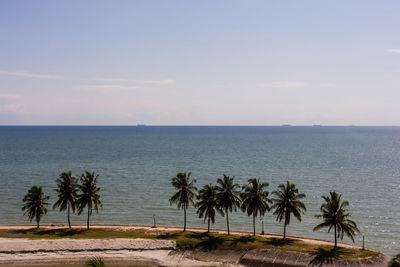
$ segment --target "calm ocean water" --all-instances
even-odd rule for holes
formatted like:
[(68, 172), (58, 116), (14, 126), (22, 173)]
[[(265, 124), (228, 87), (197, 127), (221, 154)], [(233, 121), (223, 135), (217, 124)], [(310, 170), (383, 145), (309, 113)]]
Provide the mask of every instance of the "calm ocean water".
[[(182, 225), (183, 213), (169, 204), (168, 200), (174, 190), (170, 185), (170, 179), (179, 171), (191, 171), (199, 187), (207, 183), (213, 183), (224, 174), (235, 176), (236, 182), (243, 184), (251, 177), (256, 177), (270, 183), (269, 192), (288, 179), (307, 195), (306, 204), (308, 209), (301, 223), (293, 220), (288, 228), (288, 234), (332, 239), (332, 234), (311, 231), (319, 221), (312, 216), (317, 214), (322, 201), (321, 196), (333, 189), (343, 194), (343, 198), (350, 201), (350, 210), (362, 233), (356, 237), (356, 244), (361, 245), (364, 234), (367, 246), (380, 250), (390, 255), (400, 252), (400, 127), (161, 127), (155, 126), (131, 127), (10, 127), (2, 126), (0, 132), (0, 224), (19, 224), (28, 222), (21, 212), (22, 199), (28, 188), (33, 185), (43, 186), (45, 192), (54, 197), (55, 180), (60, 172), (71, 170), (77, 175), (86, 170), (100, 172), (99, 184), (101, 188), (104, 207), (99, 214), (93, 215), (91, 221), (97, 223), (151, 224), (155, 213), (158, 225)], [(240, 211), (230, 215), (231, 228), (252, 230), (252, 220)], [(282, 227), (269, 212), (264, 218), (265, 232), (282, 233)], [(66, 223), (66, 214), (51, 210), (43, 219), (43, 223)], [(194, 209), (190, 207), (187, 225), (205, 227), (202, 219), (198, 219)], [(225, 228), (225, 218), (218, 215), (214, 227)], [(73, 215), (72, 223), (84, 222), (86, 217)], [(261, 222), (258, 220), (257, 230), (261, 231)]]

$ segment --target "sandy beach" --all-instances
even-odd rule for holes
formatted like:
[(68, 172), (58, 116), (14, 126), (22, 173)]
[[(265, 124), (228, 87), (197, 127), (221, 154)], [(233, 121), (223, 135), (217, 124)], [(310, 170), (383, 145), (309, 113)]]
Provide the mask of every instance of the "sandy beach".
[[(91, 229), (100, 228), (120, 230), (124, 230), (143, 229), (149, 232), (156, 231), (181, 231), (183, 227), (173, 226), (158, 226), (155, 228), (151, 226), (147, 225), (136, 225), (114, 224), (95, 224), (90, 226)], [(334, 243), (332, 241), (320, 239), (287, 235), (287, 237), (293, 239), (298, 240), (317, 245), (331, 245)], [(0, 229), (16, 229), (14, 230), (30, 229), (34, 227), (33, 225), (0, 225)], [(252, 231), (245, 231), (231, 230), (231, 234), (238, 235), (252, 235)], [(338, 246), (342, 247), (349, 248), (361, 249), (362, 247), (350, 244), (344, 243), (338, 243)], [(65, 228), (68, 226), (60, 224), (62, 225), (44, 225), (40, 227), (51, 229)], [(206, 231), (206, 228), (187, 227), (187, 231), (200, 232)], [(270, 233), (266, 233), (262, 236), (267, 237), (278, 238), (282, 238), (282, 235)], [(226, 229), (211, 229), (211, 232), (218, 233), (226, 234)], [(76, 229), (86, 229), (86, 225), (74, 225), (73, 228)], [(259, 235), (259, 233), (256, 234)]]
[[(117, 239), (78, 239), (68, 238), (51, 240), (47, 239), (42, 239), (34, 240), (23, 238), (0, 238), (0, 266), (10, 266), (8, 265), (21, 266), (27, 265), (36, 266), (50, 266), (53, 264), (82, 264), (92, 257), (101, 257), (109, 264), (116, 266), (128, 266), (131, 264), (149, 266), (240, 266), (239, 261), (243, 256), (241, 252), (229, 252), (231, 255), (221, 255), (203, 254), (201, 258), (195, 257), (189, 253), (176, 253), (176, 241), (168, 240), (136, 239), (119, 238)], [(91, 228), (115, 229), (121, 231), (136, 229), (145, 230), (148, 234), (154, 231), (161, 232), (169, 232), (183, 229), (178, 227), (159, 226), (155, 229), (150, 226), (136, 225), (93, 225)], [(320, 245), (332, 245), (332, 242), (324, 240), (313, 239), (298, 237), (289, 237), (309, 243)], [(0, 229), (15, 230), (25, 230), (32, 229), (32, 225), (1, 225)], [(64, 225), (57, 225), (49, 226), (41, 226), (50, 229), (66, 228)], [(232, 234), (243, 235), (248, 235), (250, 232), (242, 231), (233, 231)], [(360, 249), (360, 247), (354, 246), (347, 244), (340, 244), (341, 247)], [(205, 229), (197, 228), (189, 228), (189, 231), (205, 232)], [(280, 237), (282, 236), (271, 234), (266, 234), (265, 237)], [(83, 229), (87, 226), (80, 225), (73, 228), (75, 229)], [(217, 232), (226, 233), (223, 229), (212, 231)]]

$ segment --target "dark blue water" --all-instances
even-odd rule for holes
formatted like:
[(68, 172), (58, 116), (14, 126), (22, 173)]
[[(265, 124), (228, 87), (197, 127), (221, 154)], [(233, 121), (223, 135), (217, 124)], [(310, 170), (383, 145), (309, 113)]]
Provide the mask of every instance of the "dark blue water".
[[(343, 194), (343, 198), (350, 201), (350, 210), (362, 233), (355, 240), (360, 245), (364, 234), (367, 245), (389, 254), (399, 253), (400, 225), (400, 127), (160, 127), (156, 126), (131, 127), (0, 127), (0, 224), (28, 223), (21, 211), (22, 198), (31, 185), (42, 185), (46, 193), (54, 197), (55, 180), (60, 172), (70, 170), (77, 175), (86, 170), (98, 172), (104, 208), (98, 215), (93, 215), (92, 221), (99, 223), (120, 223), (151, 224), (154, 213), (159, 224), (170, 225), (181, 225), (183, 218), (182, 213), (167, 201), (174, 191), (169, 181), (177, 172), (190, 171), (200, 187), (207, 183), (214, 183), (223, 173), (234, 176), (238, 183), (243, 184), (251, 177), (256, 177), (270, 183), (269, 190), (273, 190), (288, 179), (307, 195), (306, 204), (308, 209), (300, 224), (293, 219), (288, 229), (289, 234), (331, 239), (332, 235), (325, 232), (312, 232), (313, 227), (320, 221), (312, 216), (317, 214), (322, 201), (321, 196), (333, 189)], [(242, 213), (238, 212), (230, 216), (232, 228), (252, 230), (252, 220)], [(265, 231), (281, 233), (282, 227), (270, 213), (264, 217)], [(66, 223), (66, 214), (51, 210), (43, 219), (43, 223)], [(198, 219), (192, 207), (188, 219), (189, 226), (205, 226), (202, 219)], [(218, 216), (214, 227), (225, 228), (225, 219)], [(72, 216), (73, 222), (84, 222), (85, 217)], [(261, 224), (258, 220), (258, 231)]]

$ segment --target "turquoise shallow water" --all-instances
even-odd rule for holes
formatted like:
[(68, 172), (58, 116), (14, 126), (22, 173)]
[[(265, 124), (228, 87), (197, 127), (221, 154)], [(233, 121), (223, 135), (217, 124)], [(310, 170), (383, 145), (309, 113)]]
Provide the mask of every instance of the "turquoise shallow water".
[[(100, 173), (99, 185), (102, 189), (104, 209), (98, 214), (92, 216), (92, 223), (118, 223), (151, 224), (154, 213), (158, 224), (169, 225), (182, 225), (183, 213), (169, 204), (168, 200), (173, 192), (169, 179), (180, 171), (191, 171), (199, 187), (207, 183), (213, 183), (224, 173), (235, 176), (238, 183), (243, 184), (249, 177), (256, 177), (270, 183), (269, 190), (273, 190), (288, 179), (296, 184), (307, 196), (305, 201), (308, 209), (301, 223), (293, 220), (288, 228), (288, 234), (331, 239), (333, 234), (311, 231), (318, 221), (313, 215), (317, 214), (322, 201), (321, 196), (333, 189), (343, 194), (343, 198), (350, 201), (350, 210), (362, 233), (356, 237), (356, 244), (362, 245), (362, 235), (365, 235), (366, 245), (392, 255), (400, 251), (400, 127), (166, 127), (151, 126), (139, 127), (11, 127), (2, 126), (0, 130), (0, 224), (28, 223), (27, 219), (22, 216), (21, 208), (22, 198), (31, 185), (42, 185), (46, 193), (54, 197), (55, 180), (61, 171), (71, 170), (77, 175), (88, 169)], [(252, 230), (252, 220), (240, 211), (230, 215), (231, 228)], [(282, 227), (270, 213), (264, 217), (265, 232), (282, 232)], [(43, 219), (43, 223), (66, 223), (66, 214), (51, 210)], [(206, 227), (202, 219), (198, 219), (192, 207), (189, 211), (188, 225)], [(225, 228), (225, 218), (218, 215), (214, 227)], [(86, 217), (74, 215), (71, 221), (84, 223)], [(262, 224), (258, 221), (258, 232)]]

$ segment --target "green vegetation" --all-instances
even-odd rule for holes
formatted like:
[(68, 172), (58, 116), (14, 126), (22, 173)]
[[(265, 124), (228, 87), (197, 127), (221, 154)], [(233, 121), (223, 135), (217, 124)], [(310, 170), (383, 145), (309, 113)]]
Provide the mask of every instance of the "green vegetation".
[(268, 203), (271, 203), (271, 201), (268, 197), (269, 192), (263, 189), (269, 185), (268, 183), (260, 183), (259, 179), (252, 178), (248, 180), (248, 184), (242, 187), (243, 192), (241, 194), (242, 205), (241, 208), (243, 212), (247, 212), (248, 216), (253, 215), (253, 235), (256, 236), (255, 225), (255, 219), (258, 215), (263, 216), (265, 212), (270, 210), (270, 207)]
[(58, 188), (54, 190), (57, 192), (58, 200), (54, 203), (53, 208), (59, 207), (60, 212), (67, 209), (68, 213), (68, 222), (69, 228), (71, 228), (70, 215), (70, 209), (72, 209), (72, 212), (75, 213), (76, 207), (76, 203), (78, 191), (77, 184), (77, 178), (73, 177), (71, 171), (67, 171), (69, 172), (64, 172), (60, 174), (59, 179), (56, 180)]
[(335, 237), (334, 242), (334, 248), (337, 249), (337, 237), (343, 239), (345, 233), (354, 243), (355, 232), (360, 232), (355, 222), (347, 218), (351, 216), (347, 209), (349, 202), (345, 200), (341, 200), (342, 195), (332, 191), (329, 196), (321, 196), (325, 201), (325, 203), (321, 205), (320, 209), (322, 214), (314, 216), (323, 219), (323, 223), (320, 224), (315, 227), (314, 230), (315, 231), (325, 227), (329, 227), (328, 232), (333, 228)]
[(277, 221), (281, 222), (284, 218), (284, 231), (283, 238), (286, 239), (286, 227), (290, 222), (290, 217), (292, 213), (301, 223), (301, 213), (306, 211), (306, 207), (304, 203), (300, 199), (306, 198), (305, 194), (299, 194), (295, 184), (291, 184), (288, 180), (286, 186), (283, 184), (278, 185), (278, 190), (271, 192), (277, 198), (273, 198), (272, 200), (274, 204), (271, 208), (275, 210), (273, 214), (277, 216)]
[(196, 203), (196, 207), (198, 208), (197, 212), (199, 216), (199, 218), (203, 218), (204, 216), (204, 222), (207, 218), (208, 220), (208, 231), (206, 232), (210, 232), (210, 219), (214, 225), (217, 206), (217, 187), (210, 184), (211, 185), (204, 185), (202, 189), (199, 192), (198, 197), (197, 195), (198, 202)]
[(32, 186), (28, 191), (28, 193), (24, 196), (23, 200), (24, 204), (22, 208), (23, 211), (25, 211), (24, 215), (28, 215), (29, 220), (31, 221), (35, 219), (37, 224), (37, 228), (39, 228), (40, 219), (47, 213), (47, 206), (50, 204), (46, 201), (50, 199), (50, 196), (45, 196), (45, 195), (42, 190), (42, 187)]
[(102, 258), (100, 257), (94, 257), (89, 260), (88, 261), (85, 265), (85, 266), (94, 267), (104, 267), (106, 266)]
[[(229, 250), (242, 251), (252, 249), (274, 249), (307, 253), (311, 255), (319, 253), (321, 249), (325, 251), (332, 251), (333, 245), (320, 245), (311, 243), (307, 243), (300, 240), (292, 239), (271, 238), (259, 236), (241, 235), (230, 234), (232, 235), (213, 233), (186, 231), (188, 232), (176, 231), (166, 231), (154, 229), (150, 230), (142, 229), (132, 229), (124, 230), (101, 228), (93, 228), (89, 230), (83, 229), (75, 229), (62, 228), (56, 229), (34, 228), (26, 230), (10, 230), (0, 229), (0, 237), (5, 238), (53, 239), (70, 238), (80, 239), (85, 238), (95, 239), (122, 238), (143, 238), (163, 240), (174, 240), (177, 244), (177, 249), (182, 250), (200, 250), (204, 251), (223, 250)], [(381, 254), (378, 252), (367, 250), (342, 248), (338, 248), (341, 258), (375, 257)]]
[(179, 173), (171, 179), (171, 183), (174, 188), (178, 190), (170, 199), (170, 204), (176, 203), (178, 208), (179, 209), (183, 208), (184, 212), (184, 233), (186, 230), (186, 211), (190, 204), (195, 205), (193, 200), (196, 196), (195, 193), (197, 189), (194, 185), (196, 182), (196, 180), (190, 180), (191, 173)]
[(389, 267), (400, 267), (400, 254), (396, 255), (391, 261), (390, 260)]
[(102, 204), (100, 200), (101, 196), (97, 193), (101, 190), (97, 185), (97, 179), (99, 175), (95, 175), (95, 173), (86, 171), (85, 173), (80, 176), (81, 184), (78, 186), (81, 192), (78, 196), (78, 212), (79, 216), (83, 212), (85, 207), (87, 206), (87, 228), (89, 231), (90, 225), (89, 220), (92, 213), (93, 207), (97, 214), (99, 205), (102, 209)]
[(238, 206), (240, 208), (240, 193), (238, 189), (240, 188), (239, 184), (234, 183), (232, 178), (224, 174), (222, 179), (219, 178), (217, 181), (217, 200), (218, 208), (223, 216), (226, 215), (227, 225), (227, 229), (228, 235), (230, 235), (229, 220), (229, 212), (236, 211)]

